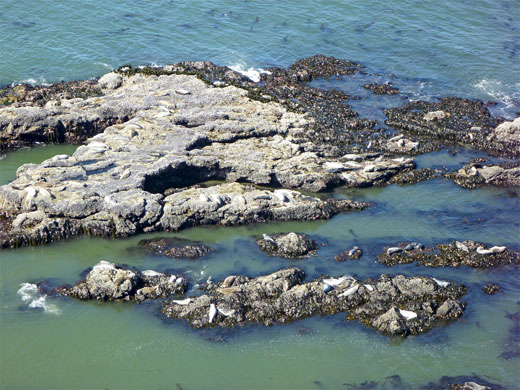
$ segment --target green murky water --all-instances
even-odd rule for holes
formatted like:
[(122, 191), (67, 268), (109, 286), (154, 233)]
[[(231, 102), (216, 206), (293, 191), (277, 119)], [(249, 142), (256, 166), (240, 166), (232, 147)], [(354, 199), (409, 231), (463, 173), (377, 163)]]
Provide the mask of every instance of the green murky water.
[[(442, 376), (470, 375), (474, 373), (512, 389), (518, 386), (519, 361), (501, 359), (512, 323), (504, 314), (518, 311), (518, 268), (510, 267), (497, 270), (449, 269), (429, 269), (410, 265), (387, 268), (374, 262), (383, 245), (409, 240), (430, 244), (455, 239), (472, 239), (494, 244), (518, 246), (520, 231), (518, 217), (520, 209), (517, 194), (507, 189), (463, 190), (447, 180), (435, 180), (408, 187), (391, 186), (384, 188), (357, 190), (339, 189), (336, 194), (374, 202), (373, 207), (361, 212), (340, 215), (328, 221), (281, 223), (227, 228), (200, 227), (173, 234), (142, 235), (123, 240), (81, 239), (40, 247), (0, 252), (0, 383), (2, 388), (44, 388), (175, 389), (178, 382), (184, 389), (344, 389), (346, 384), (383, 380), (390, 375), (400, 375), (403, 381), (413, 387), (437, 380)], [(159, 314), (158, 301), (140, 305), (88, 303), (48, 296), (39, 308), (30, 308), (18, 292), (22, 283), (48, 280), (51, 285), (76, 282), (81, 272), (102, 259), (127, 264), (142, 269), (185, 271), (192, 285), (211, 276), (217, 280), (232, 273), (255, 276), (293, 264), (301, 266), (311, 278), (323, 273), (333, 275), (349, 273), (361, 277), (377, 276), (383, 273), (423, 274), (465, 283), (469, 287), (467, 312), (459, 321), (420, 336), (408, 338), (401, 342), (384, 337), (356, 322), (346, 322), (342, 315), (310, 319), (269, 328), (250, 326), (236, 330), (193, 330), (183, 322), (166, 320)], [(298, 262), (264, 256), (254, 244), (254, 237), (261, 234), (288, 231), (306, 232), (323, 244), (316, 256)], [(195, 262), (148, 256), (137, 244), (140, 239), (167, 235), (199, 240), (216, 248), (216, 253)], [(70, 147), (53, 146), (11, 153), (1, 161), (3, 184), (11, 179), (18, 164), (72, 151)], [(336, 263), (331, 256), (358, 244), (366, 252), (359, 262)], [(485, 295), (480, 289), (487, 281), (498, 281), (504, 290), (496, 296)], [(424, 164), (433, 165), (442, 154), (429, 156)]]

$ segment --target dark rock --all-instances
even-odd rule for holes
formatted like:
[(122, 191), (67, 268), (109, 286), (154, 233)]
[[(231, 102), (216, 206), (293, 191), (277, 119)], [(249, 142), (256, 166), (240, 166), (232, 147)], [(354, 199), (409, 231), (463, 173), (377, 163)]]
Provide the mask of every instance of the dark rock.
[(390, 83), (381, 84), (375, 83), (371, 83), (373, 84), (367, 84), (363, 85), (363, 87), (370, 90), (376, 94), (382, 94), (391, 95), (398, 94), (400, 93), (399, 89), (395, 87)]
[(405, 170), (399, 173), (391, 178), (388, 182), (388, 184), (410, 185), (440, 177), (441, 177), (443, 172), (439, 169), (424, 168), (420, 169)]
[(262, 239), (256, 241), (261, 250), (271, 255), (289, 258), (298, 258), (306, 256), (315, 252), (318, 247), (317, 243), (311, 239), (305, 234), (292, 232), (287, 234), (278, 234), (270, 235), (264, 234)]
[(83, 300), (87, 300), (96, 299), (100, 301), (133, 300), (140, 301), (178, 294), (184, 294), (187, 289), (187, 280), (181, 276), (169, 275), (149, 270), (141, 272), (135, 270), (127, 269), (109, 262), (102, 261), (95, 265), (87, 275), (86, 279), (79, 282), (74, 286), (70, 288), (65, 287), (59, 288), (59, 292), (63, 295), (71, 296)]
[(142, 240), (138, 244), (144, 247), (151, 253), (157, 256), (163, 256), (175, 258), (179, 258), (194, 259), (205, 256), (213, 250), (212, 248), (201, 243), (193, 242), (184, 239), (174, 238), (156, 238), (158, 239)]
[[(446, 144), (466, 144), (480, 150), (486, 151), (497, 155), (514, 157), (520, 155), (520, 129), (518, 129), (518, 122), (510, 122), (500, 128), (498, 119), (492, 117), (488, 109), (483, 102), (459, 98), (442, 98), (437, 102), (429, 102), (419, 101), (407, 103), (402, 108), (394, 108), (384, 111), (388, 118), (385, 123), (420, 138), (427, 139), (440, 140)], [(509, 132), (515, 132), (513, 137)]]
[(455, 241), (448, 244), (441, 244), (436, 247), (430, 248), (425, 248), (415, 247), (415, 249), (406, 251), (404, 249), (407, 244), (403, 244), (399, 247), (389, 248), (378, 256), (379, 263), (389, 266), (400, 264), (418, 263), (428, 267), (447, 267), (445, 266), (457, 267), (463, 265), (475, 268), (487, 268), (510, 264), (516, 264), (520, 263), (520, 253), (503, 247), (494, 246), (488, 247), (483, 244), (472, 241), (467, 241), (461, 242)]
[(490, 295), (494, 295), (500, 292), (501, 289), (499, 285), (495, 283), (487, 283), (482, 289), (486, 294)]
[(168, 301), (163, 307), (163, 313), (169, 317), (185, 319), (195, 328), (213, 327), (231, 327), (248, 323), (257, 323), (267, 325), (292, 321), (316, 315), (330, 315), (346, 311), (348, 320), (360, 320), (363, 324), (378, 329), (384, 333), (402, 335), (424, 333), (447, 319), (453, 319), (461, 316), (464, 306), (458, 300), (466, 291), (464, 286), (451, 282), (441, 286), (432, 278), (382, 275), (377, 281), (371, 280), (362, 281), (348, 276), (337, 278), (320, 278), (303, 284), (305, 273), (297, 268), (288, 268), (261, 277), (230, 276), (216, 285), (208, 294), (192, 299), (186, 305)]
[(348, 259), (356, 260), (360, 259), (363, 254), (363, 253), (362, 249), (356, 246), (355, 245), (352, 249), (343, 251), (339, 254), (334, 256), (334, 259), (338, 262), (342, 262)]

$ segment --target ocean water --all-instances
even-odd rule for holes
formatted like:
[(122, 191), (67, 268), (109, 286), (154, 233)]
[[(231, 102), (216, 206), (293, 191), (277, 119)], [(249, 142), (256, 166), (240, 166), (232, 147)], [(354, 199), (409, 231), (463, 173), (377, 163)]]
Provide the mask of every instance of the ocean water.
[(498, 101), (508, 108), (502, 114), (511, 117), (520, 109), (520, 4), (513, 0), (363, 1), (269, 1), (227, 0), (218, 2), (202, 0), (196, 2), (185, 0), (83, 1), (80, 5), (58, 0), (48, 0), (36, 4), (29, 0), (3, 0), (0, 9), (0, 52), (5, 53), (0, 60), (0, 86), (16, 82), (43, 83), (95, 77), (124, 64), (163, 64), (187, 60), (209, 60), (221, 65), (233, 66), (245, 70), (275, 66), (287, 66), (300, 58), (320, 53), (358, 61), (417, 98), (452, 95)]
[[(373, 206), (367, 210), (339, 215), (328, 221), (274, 223), (235, 227), (200, 227), (173, 234), (156, 233), (119, 240), (82, 238), (45, 246), (2, 251), (0, 257), (0, 388), (63, 389), (218, 389), (340, 389), (365, 382), (378, 382), (382, 390), (388, 377), (398, 375), (408, 390), (436, 381), (442, 376), (477, 375), (513, 390), (518, 388), (518, 359), (503, 360), (499, 355), (511, 349), (507, 342), (513, 323), (506, 316), (519, 310), (518, 266), (490, 270), (456, 269), (432, 269), (410, 265), (388, 268), (376, 263), (376, 257), (384, 246), (408, 239), (429, 245), (452, 240), (471, 239), (520, 249), (520, 208), (518, 190), (499, 188), (487, 188), (471, 191), (460, 188), (447, 179), (438, 179), (410, 186), (389, 186), (384, 188), (354, 189), (339, 188), (334, 195), (373, 202)], [(210, 276), (217, 281), (230, 274), (261, 275), (292, 265), (302, 267), (310, 279), (323, 274), (334, 275), (351, 274), (361, 278), (377, 277), (382, 273), (432, 276), (464, 283), (468, 288), (466, 313), (460, 320), (419, 336), (409, 337), (405, 340), (388, 338), (355, 322), (347, 322), (342, 315), (312, 318), (274, 327), (250, 326), (232, 330), (194, 330), (182, 321), (167, 320), (159, 314), (160, 302), (156, 301), (143, 304), (82, 302), (43, 294), (37, 291), (36, 283), (43, 281), (49, 286), (76, 283), (82, 272), (102, 259), (145, 269), (182, 271), (190, 280), (190, 294), (198, 294), (192, 287)], [(293, 261), (263, 255), (253, 240), (261, 235), (290, 231), (305, 232), (322, 244), (317, 255), (305, 260)], [(176, 260), (148, 255), (138, 244), (139, 239), (172, 236), (201, 241), (215, 248), (215, 253), (196, 261)], [(2, 183), (9, 181), (17, 164), (30, 160), (37, 162), (51, 154), (71, 153), (70, 146), (48, 146), (9, 153), (9, 172), (4, 172)], [(454, 156), (450, 159), (440, 152), (422, 156), (421, 166), (436, 166), (440, 160), (454, 168), (464, 163)], [(360, 261), (336, 262), (332, 256), (354, 245), (360, 246), (365, 252)], [(503, 290), (496, 296), (485, 295), (480, 288), (490, 281), (498, 282)]]
[[(364, 189), (338, 188), (333, 195), (374, 202), (372, 207), (360, 212), (339, 215), (328, 221), (278, 223), (226, 228), (200, 227), (173, 234), (142, 235), (122, 240), (83, 238), (55, 244), (0, 252), (0, 389), (349, 389), (351, 385), (374, 381), (379, 383), (396, 374), (410, 390), (443, 377), (475, 374), (512, 390), (518, 389), (520, 360), (502, 358), (513, 323), (506, 314), (519, 311), (519, 267), (506, 267), (492, 270), (454, 269), (431, 269), (409, 265), (385, 268), (374, 261), (384, 245), (416, 240), (428, 245), (447, 241), (468, 239), (520, 249), (520, 201), (518, 189), (486, 187), (472, 191), (460, 188), (445, 178), (412, 185)], [(300, 2), (123, 0), (70, 2), (51, 0), (43, 2), (3, 0), (0, 5), (0, 86), (22, 81), (37, 84), (96, 77), (124, 64), (163, 64), (186, 60), (208, 60), (252, 74), (262, 68), (289, 65), (300, 58), (320, 53), (363, 63), (371, 75), (313, 81), (315, 86), (339, 88), (363, 97), (367, 92), (358, 86), (367, 80), (392, 81), (404, 94), (351, 102), (361, 115), (383, 121), (382, 107), (401, 105), (404, 99), (428, 99), (451, 95), (498, 101), (493, 113), (511, 118), (520, 110), (520, 5), (514, 1), (344, 1)], [(216, 281), (230, 274), (260, 275), (294, 264), (303, 268), (310, 279), (322, 274), (376, 277), (383, 273), (432, 276), (468, 285), (467, 310), (459, 321), (405, 340), (387, 338), (355, 322), (347, 322), (342, 315), (310, 319), (273, 327), (249, 326), (233, 330), (193, 330), (183, 322), (165, 320), (159, 313), (160, 301), (141, 304), (82, 302), (41, 294), (34, 285), (42, 280), (51, 286), (78, 281), (82, 272), (102, 259), (145, 269), (184, 271), (193, 285), (211, 275)], [(323, 244), (315, 257), (295, 262), (263, 255), (253, 241), (263, 233), (303, 231)], [(201, 241), (216, 248), (216, 252), (196, 262), (149, 256), (137, 244), (142, 238), (173, 236)], [(14, 179), (19, 165), (40, 162), (57, 154), (73, 154), (74, 145), (47, 145), (0, 155), (0, 186)], [(456, 155), (443, 151), (416, 157), (417, 166), (456, 169), (483, 153), (460, 149)], [(360, 261), (336, 263), (332, 256), (357, 244), (365, 251)], [(480, 288), (489, 281), (499, 282), (503, 290), (496, 296), (485, 295)]]

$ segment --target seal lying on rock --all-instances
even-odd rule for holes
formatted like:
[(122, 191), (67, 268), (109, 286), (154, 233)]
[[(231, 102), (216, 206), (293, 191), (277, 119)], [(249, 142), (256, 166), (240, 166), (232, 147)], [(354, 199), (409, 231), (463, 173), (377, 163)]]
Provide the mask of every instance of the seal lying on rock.
[(176, 294), (185, 294), (188, 284), (186, 279), (180, 276), (172, 275), (168, 275), (150, 270), (140, 272), (135, 270), (126, 269), (118, 265), (105, 261), (99, 261), (87, 275), (85, 280), (79, 282), (74, 286), (70, 288), (64, 287), (59, 288), (59, 292), (63, 295), (71, 296), (83, 300), (87, 300), (96, 299), (100, 301), (132, 300), (139, 301), (164, 297)]
[(509, 249), (503, 246), (497, 246), (487, 247), (483, 244), (472, 241), (465, 241), (463, 242), (455, 241), (448, 244), (442, 244), (432, 248), (428, 248), (421, 245), (414, 244), (404, 244), (399, 247), (391, 247), (386, 249), (383, 253), (378, 256), (379, 263), (389, 266), (400, 264), (406, 264), (416, 262), (429, 267), (443, 267), (448, 266), (457, 267), (463, 265), (475, 268), (485, 268), (509, 264), (516, 264), (520, 263), (520, 252)]
[(255, 278), (240, 276), (229, 276), (222, 282), (216, 284), (214, 289), (188, 303), (175, 301), (166, 302), (163, 307), (163, 313), (172, 318), (186, 319), (193, 327), (202, 328), (210, 326), (229, 327), (251, 323), (270, 325), (282, 323), (316, 315), (330, 315), (346, 311), (348, 320), (359, 319), (363, 324), (377, 329), (386, 334), (408, 335), (426, 332), (444, 320), (458, 318), (463, 314), (464, 306), (458, 299), (466, 293), (466, 288), (454, 282), (441, 286), (431, 278), (382, 275), (378, 280), (358, 280), (350, 276), (338, 278), (319, 278), (304, 284), (305, 274), (301, 269), (293, 267)]
[(270, 236), (264, 234), (263, 238), (256, 241), (261, 250), (271, 255), (289, 258), (299, 258), (310, 254), (316, 251), (318, 247), (317, 243), (311, 239), (305, 234), (292, 232), (287, 234), (275, 234)]

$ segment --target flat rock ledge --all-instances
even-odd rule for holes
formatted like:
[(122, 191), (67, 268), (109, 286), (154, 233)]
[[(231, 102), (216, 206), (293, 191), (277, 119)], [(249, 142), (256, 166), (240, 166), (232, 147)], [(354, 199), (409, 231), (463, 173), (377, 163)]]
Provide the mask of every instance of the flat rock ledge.
[[(233, 86), (217, 87), (190, 75), (149, 75), (137, 74), (116, 74), (117, 84), (103, 76), (103, 96), (62, 100), (57, 108), (48, 102), (43, 106), (11, 106), (0, 108), (0, 119), (6, 123), (3, 129), (14, 128), (18, 122), (30, 127), (32, 118), (58, 119), (65, 115), (79, 119), (86, 117), (91, 105), (109, 112), (131, 105), (132, 119), (110, 126), (78, 148), (72, 156), (58, 155), (40, 164), (25, 164), (18, 169), (16, 180), (0, 188), (0, 207), (4, 216), (0, 240), (2, 247), (43, 243), (80, 234), (90, 234), (108, 237), (128, 236), (137, 232), (174, 231), (199, 224), (221, 224), (226, 225), (273, 220), (298, 220), (328, 218), (341, 210), (331, 203), (305, 196), (290, 190), (262, 191), (243, 183), (318, 192), (340, 185), (359, 187), (385, 184), (395, 174), (415, 167), (413, 160), (406, 157), (395, 158), (379, 153), (364, 153), (333, 156), (304, 136), (313, 119), (305, 114), (290, 111), (277, 102), (263, 102), (251, 99), (247, 90)], [(208, 188), (197, 188), (200, 184), (216, 180), (228, 183)]]
[(393, 247), (387, 247), (378, 257), (378, 262), (384, 265), (389, 266), (400, 264), (404, 264), (417, 263), (429, 267), (458, 267), (463, 265), (474, 268), (487, 268), (520, 263), (520, 252), (509, 249), (504, 246), (487, 246), (481, 243), (467, 240), (462, 242), (454, 241), (448, 244), (441, 244), (434, 247), (424, 247), (423, 245), (412, 243), (402, 243)]
[(245, 276), (230, 276), (215, 285), (208, 294), (179, 301), (165, 302), (162, 312), (168, 317), (187, 320), (194, 328), (217, 327), (231, 327), (252, 323), (262, 324), (268, 326), (278, 323), (283, 323), (317, 315), (330, 315), (344, 312), (349, 320), (359, 320), (365, 325), (376, 329), (385, 334), (407, 336), (405, 335), (423, 333), (446, 321), (460, 317), (464, 310), (464, 304), (457, 300), (466, 293), (466, 287), (452, 282), (440, 283), (431, 278), (382, 275), (378, 280), (358, 280), (350, 276), (343, 276), (339, 278), (328, 278), (322, 277), (304, 284), (305, 274), (301, 269), (293, 267), (278, 271), (268, 275), (252, 278)]
[(186, 292), (188, 285), (187, 280), (181, 276), (171, 275), (157, 272), (152, 270), (148, 270), (140, 272), (136, 270), (127, 269), (115, 264), (105, 261), (99, 261), (87, 275), (85, 280), (79, 282), (71, 288), (61, 287), (58, 290), (62, 295), (69, 296), (83, 300), (114, 301), (142, 301), (148, 299), (153, 299), (175, 295), (181, 295)]
[(181, 258), (193, 260), (205, 256), (214, 250), (210, 247), (199, 242), (193, 242), (186, 239), (162, 237), (164, 238), (148, 239), (139, 241), (139, 246), (146, 248), (148, 252), (156, 256), (161, 256), (173, 258)]
[(256, 241), (257, 244), (261, 250), (273, 256), (278, 256), (288, 258), (300, 258), (315, 253), (318, 248), (317, 243), (305, 234), (292, 232), (287, 234), (278, 234), (270, 235), (264, 234), (262, 238)]

